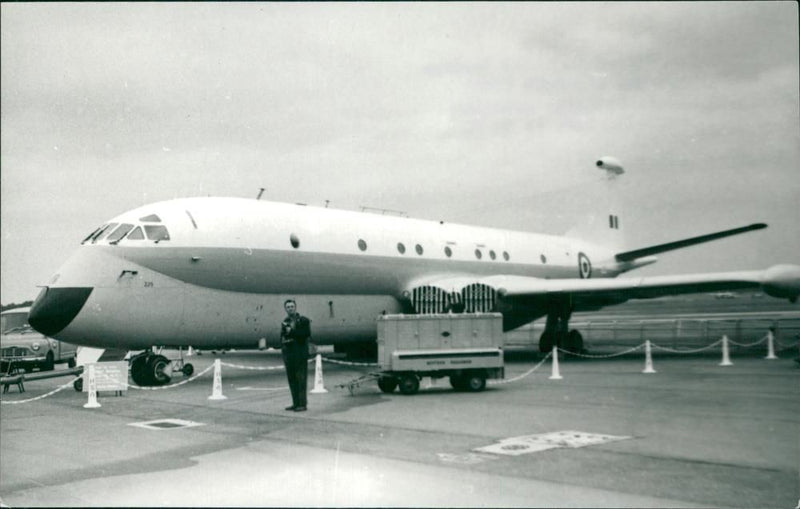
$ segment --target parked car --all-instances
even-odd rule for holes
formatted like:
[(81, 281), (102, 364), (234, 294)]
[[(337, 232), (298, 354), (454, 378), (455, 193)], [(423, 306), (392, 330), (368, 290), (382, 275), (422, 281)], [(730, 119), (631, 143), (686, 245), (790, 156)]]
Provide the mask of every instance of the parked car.
[(77, 347), (72, 344), (59, 341), (45, 336), (34, 330), (28, 322), (29, 307), (8, 310), (0, 313), (0, 371), (5, 374), (16, 368), (20, 368), (29, 371), (36, 367), (42, 370), (53, 370), (56, 363), (67, 363), (70, 368), (76, 366)]

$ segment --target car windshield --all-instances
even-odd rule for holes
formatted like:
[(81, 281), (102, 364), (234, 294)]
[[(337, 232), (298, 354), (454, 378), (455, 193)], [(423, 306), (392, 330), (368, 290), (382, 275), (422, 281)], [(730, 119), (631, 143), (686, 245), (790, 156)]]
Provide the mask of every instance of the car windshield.
[(27, 313), (8, 313), (6, 314), (0, 315), (0, 330), (4, 333), (16, 330), (19, 330), (30, 327), (27, 321)]

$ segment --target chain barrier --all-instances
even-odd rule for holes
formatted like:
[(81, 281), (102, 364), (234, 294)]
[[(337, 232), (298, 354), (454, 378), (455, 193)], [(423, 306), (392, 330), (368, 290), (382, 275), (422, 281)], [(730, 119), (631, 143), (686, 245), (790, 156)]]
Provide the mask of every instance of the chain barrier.
[(356, 362), (344, 361), (333, 359), (328, 358), (323, 356), (322, 358), (323, 362), (327, 362), (335, 364), (350, 366), (376, 367), (381, 366), (377, 363), (368, 363)]
[(791, 343), (785, 343), (781, 341), (776, 338), (774, 343), (784, 349), (791, 349), (796, 348), (800, 349), (800, 334), (797, 334), (795, 338), (795, 342)]
[(165, 390), (180, 386), (188, 383), (204, 375), (214, 368), (214, 364), (212, 364), (204, 370), (180, 382), (173, 384), (162, 386), (150, 387), (146, 386), (144, 387), (136, 385), (130, 384), (126, 382), (127, 387), (139, 390), (152, 391)]
[(560, 349), (559, 350), (562, 354), (584, 358), (595, 359), (600, 359), (611, 358), (624, 355), (638, 350), (644, 347), (646, 343), (642, 343), (642, 344), (614, 354), (602, 355), (598, 355), (582, 354), (564, 350)]
[[(221, 366), (225, 366), (230, 368), (247, 370), (258, 371), (281, 370), (285, 370), (285, 366), (281, 365), (277, 366), (267, 366), (263, 367), (259, 366), (255, 366), (239, 365), (225, 362), (221, 362)], [(315, 361), (314, 357), (308, 359), (309, 364)]]
[(672, 353), (696, 353), (712, 349), (713, 348), (722, 343), (722, 339), (721, 339), (705, 347), (697, 349), (673, 349), (661, 346), (656, 344), (651, 341), (650, 343), (652, 348)]
[(756, 341), (752, 343), (742, 344), (729, 339), (728, 340), (729, 344), (741, 347), (747, 348), (755, 346), (767, 340), (768, 336), (764, 335), (763, 337)]
[[(206, 374), (214, 368), (213, 363), (204, 370), (180, 382), (164, 386), (152, 387), (142, 387), (125, 382), (128, 388), (153, 391), (171, 389), (188, 383)], [(19, 404), (31, 402), (43, 399), (53, 395), (73, 385), (76, 380), (84, 378), (87, 374), (83, 373), (70, 381), (45, 394), (32, 398), (15, 401), (7, 401), (0, 396), (0, 404)], [(513, 378), (500, 380), (489, 380), (488, 383), (492, 385), (500, 385), (518, 381), (530, 375), (540, 368), (553, 354), (552, 350), (533, 367), (525, 372)], [(716, 347), (724, 341), (721, 339), (711, 344), (697, 349), (673, 349), (650, 342), (651, 348), (671, 353), (688, 354), (706, 351)], [(563, 351), (564, 354), (589, 359), (604, 359), (622, 356), (644, 348), (645, 343), (638, 345), (617, 353), (605, 355), (594, 355)], [(219, 363), (229, 368), (257, 371), (284, 370), (285, 366), (269, 366), (265, 367), (240, 365), (224, 362)], [(378, 363), (342, 361), (321, 356), (322, 361), (346, 366), (369, 367), (380, 367)], [(734, 345), (745, 348), (757, 346), (768, 339), (768, 334), (751, 343), (739, 343), (728, 339), (728, 343)], [(775, 344), (785, 349), (797, 348), (797, 343), (785, 343), (776, 339)], [(270, 390), (285, 390), (286, 387), (267, 389)], [(308, 359), (309, 364), (316, 361), (314, 357)]]
[(50, 396), (55, 394), (73, 385), (75, 380), (83, 378), (85, 374), (80, 374), (76, 378), (65, 384), (56, 388), (48, 393), (32, 398), (24, 400), (11, 401), (7, 401), (0, 399), (0, 404), (6, 404), (10, 405), (26, 403), (43, 399)]
[(552, 357), (553, 353), (552, 350), (538, 363), (533, 367), (527, 371), (515, 377), (507, 379), (497, 380), (489, 380), (487, 383), (490, 385), (498, 385), (510, 383), (518, 381), (530, 375), (534, 372), (545, 363), (548, 359)]

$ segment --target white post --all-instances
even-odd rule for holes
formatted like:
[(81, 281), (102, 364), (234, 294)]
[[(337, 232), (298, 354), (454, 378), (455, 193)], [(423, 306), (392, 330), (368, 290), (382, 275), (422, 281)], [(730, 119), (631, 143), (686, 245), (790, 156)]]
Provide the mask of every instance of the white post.
[(207, 399), (212, 400), (223, 400), (228, 398), (222, 394), (221, 373), (221, 362), (219, 358), (215, 359), (213, 381), (213, 386), (212, 395)]
[(84, 408), (97, 408), (101, 407), (97, 400), (96, 382), (95, 375), (95, 366), (93, 362), (87, 366), (88, 372), (88, 378), (87, 382), (88, 386), (88, 402), (84, 406)]
[(646, 356), (645, 363), (645, 367), (642, 373), (656, 373), (653, 367), (652, 357), (651, 350), (651, 345), (649, 340), (646, 340), (645, 348)]
[(770, 329), (767, 334), (768, 353), (765, 359), (773, 360), (778, 358), (775, 353), (774, 346), (774, 335), (772, 330)]
[(552, 350), (552, 354), (553, 358), (552, 361), (552, 373), (549, 379), (554, 380), (559, 380), (563, 377), (560, 375), (558, 359), (558, 347), (554, 345)]
[(325, 389), (324, 384), (322, 369), (321, 353), (316, 355), (315, 372), (315, 376), (314, 387), (311, 392), (313, 394), (317, 394), (325, 393), (329, 392)]
[(730, 366), (734, 364), (730, 360), (728, 340), (727, 335), (723, 335), (722, 342), (722, 362), (718, 365), (723, 366)]

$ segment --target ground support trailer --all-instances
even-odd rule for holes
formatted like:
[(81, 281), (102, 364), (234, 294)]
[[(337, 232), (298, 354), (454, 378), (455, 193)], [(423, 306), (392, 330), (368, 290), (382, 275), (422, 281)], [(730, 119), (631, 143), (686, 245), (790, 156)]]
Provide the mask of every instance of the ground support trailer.
[(413, 394), (419, 391), (421, 377), (441, 378), (448, 377), (451, 385), (455, 390), (480, 391), (485, 388), (486, 380), (492, 378), (504, 378), (502, 315), (498, 313), (466, 313), (468, 314), (382, 315), (377, 321), (378, 362), (382, 371), (368, 374), (345, 385), (352, 391), (356, 387), (367, 381), (376, 380), (381, 391), (391, 394), (397, 387), (404, 394)]

